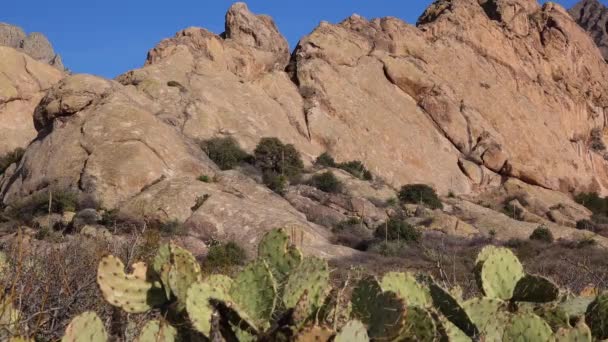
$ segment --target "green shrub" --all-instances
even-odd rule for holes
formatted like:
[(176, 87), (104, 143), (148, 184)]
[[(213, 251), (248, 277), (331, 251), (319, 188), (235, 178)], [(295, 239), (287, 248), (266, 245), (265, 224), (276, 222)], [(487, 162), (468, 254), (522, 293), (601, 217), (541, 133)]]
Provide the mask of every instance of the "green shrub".
[(518, 220), (523, 220), (523, 214), (524, 214), (520, 207), (513, 205), (510, 203), (505, 203), (502, 212), (511, 218)]
[(591, 192), (587, 193), (581, 193), (575, 196), (575, 201), (580, 204), (587, 208), (595, 214), (604, 214), (604, 215), (608, 214), (608, 203), (606, 198), (602, 198), (595, 192)]
[(286, 188), (288, 184), (288, 180), (285, 176), (276, 173), (272, 171), (267, 171), (263, 173), (263, 183), (270, 189), (276, 193), (282, 195), (285, 193)]
[(204, 268), (212, 272), (218, 271), (222, 271), (230, 267), (243, 265), (246, 260), (246, 254), (243, 248), (234, 242), (226, 242), (228, 243), (212, 245), (209, 249), (208, 254), (203, 264)]
[(428, 185), (422, 184), (410, 184), (408, 185), (404, 185), (400, 190), (398, 196), (400, 201), (403, 203), (424, 204), (425, 205), (432, 209), (442, 209), (443, 205), (437, 195), (434, 189)]
[(0, 175), (4, 173), (9, 166), (14, 163), (19, 163), (23, 156), (25, 152), (22, 148), (18, 148), (13, 151), (8, 153), (5, 155), (0, 157)]
[(372, 180), (373, 178), (372, 173), (365, 167), (361, 161), (356, 160), (343, 163), (338, 163), (337, 167), (346, 171), (352, 175), (360, 179), (365, 180)]
[(78, 194), (69, 190), (56, 190), (58, 189), (52, 191), (51, 207), (49, 211), (49, 200), (50, 198), (48, 190), (36, 193), (30, 197), (15, 203), (12, 203), (7, 213), (11, 216), (15, 218), (27, 221), (32, 219), (36, 216), (43, 215), (50, 213), (56, 213), (61, 214), (66, 211), (76, 212), (78, 208)]
[(171, 220), (173, 221), (169, 221), (161, 223), (159, 229), (162, 235), (167, 236), (169, 236), (182, 235), (186, 233), (186, 229), (182, 223), (176, 220)]
[(255, 165), (261, 169), (263, 173), (267, 173), (271, 172), (275, 174), (281, 175), (292, 181), (298, 178), (302, 171), (304, 166), (299, 153), (292, 144), (284, 144), (277, 138), (272, 138), (266, 137), (261, 139), (254, 152)]
[(227, 170), (232, 169), (251, 157), (246, 152), (242, 150), (237, 141), (231, 137), (217, 137), (205, 141), (201, 143), (201, 147), (215, 164), (222, 170)]
[(374, 236), (379, 239), (386, 240), (396, 240), (408, 242), (418, 242), (422, 235), (420, 231), (403, 220), (398, 218), (390, 218), (388, 221), (378, 226), (375, 231)]
[(587, 230), (593, 232), (597, 231), (598, 230), (596, 224), (592, 221), (587, 219), (584, 219), (577, 221), (576, 226), (577, 229), (582, 230)]
[(316, 158), (315, 162), (315, 166), (316, 165), (327, 167), (336, 167), (337, 165), (334, 159), (328, 152), (324, 152)]
[(330, 171), (319, 174), (315, 174), (311, 179), (309, 183), (312, 186), (324, 192), (331, 193), (339, 193), (343, 190), (343, 185), (341, 181), (337, 179), (335, 175)]
[(352, 229), (352, 227), (357, 226), (361, 226), (362, 222), (359, 218), (355, 217), (351, 217), (346, 220), (340, 222), (334, 226), (333, 231), (336, 232)]
[(535, 240), (544, 242), (548, 243), (552, 243), (554, 239), (552, 232), (546, 227), (544, 226), (539, 226), (534, 230), (530, 236), (530, 240)]
[(207, 175), (202, 175), (198, 177), (198, 180), (205, 183), (209, 183), (211, 182), (211, 178)]

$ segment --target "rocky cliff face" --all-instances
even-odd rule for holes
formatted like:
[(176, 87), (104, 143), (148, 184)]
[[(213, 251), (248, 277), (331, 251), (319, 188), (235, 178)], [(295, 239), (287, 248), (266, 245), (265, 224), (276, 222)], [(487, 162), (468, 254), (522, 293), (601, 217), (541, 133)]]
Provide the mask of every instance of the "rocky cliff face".
[(0, 46), (5, 46), (13, 48), (23, 52), (36, 60), (53, 66), (62, 71), (64, 71), (64, 67), (61, 58), (61, 56), (55, 53), (53, 48), (47, 37), (40, 33), (36, 32), (26, 34), (20, 27), (4, 23), (0, 23)]
[[(533, 0), (444, 0), (433, 2), (414, 27), (394, 18), (368, 20), (355, 15), (338, 24), (322, 23), (289, 54), (287, 44), (270, 17), (252, 14), (244, 4), (234, 4), (227, 13), (225, 33), (217, 35), (200, 28), (187, 28), (150, 50), (145, 66), (110, 81), (87, 75), (69, 76), (49, 90), (32, 115), (37, 134), (19, 165), (12, 166), (0, 180), (0, 199), (8, 206), (50, 188), (70, 188), (95, 201), (100, 206), (158, 220), (185, 222), (197, 238), (220, 237), (255, 243), (261, 232), (278, 226), (297, 227), (307, 235), (309, 249), (327, 250), (329, 232), (316, 224), (320, 215), (336, 217), (335, 221), (357, 212), (373, 212), (379, 221), (387, 215), (365, 198), (360, 202), (351, 187), (347, 198), (327, 198), (302, 187), (291, 188), (283, 199), (237, 171), (222, 172), (194, 145), (194, 140), (231, 135), (249, 152), (264, 136), (275, 136), (295, 145), (309, 163), (322, 152), (328, 151), (339, 161), (359, 159), (388, 184), (386, 200), (400, 184), (423, 183), (434, 185), (440, 193), (473, 196), (499, 193), (506, 197), (522, 191), (532, 199), (531, 216), (535, 221), (519, 231), (526, 233), (540, 222), (560, 216), (562, 227), (590, 214), (568, 198), (569, 192), (608, 191), (608, 164), (604, 138), (608, 101), (608, 68), (595, 44), (562, 7), (551, 3), (542, 6)], [(202, 183), (195, 179), (202, 174), (217, 178), (217, 183)], [(472, 204), (455, 201), (452, 205), (472, 211)]]
[(590, 34), (602, 53), (605, 59), (608, 59), (608, 33), (607, 29), (608, 17), (608, 8), (600, 3), (598, 0), (582, 0), (569, 10), (569, 12), (577, 23)]

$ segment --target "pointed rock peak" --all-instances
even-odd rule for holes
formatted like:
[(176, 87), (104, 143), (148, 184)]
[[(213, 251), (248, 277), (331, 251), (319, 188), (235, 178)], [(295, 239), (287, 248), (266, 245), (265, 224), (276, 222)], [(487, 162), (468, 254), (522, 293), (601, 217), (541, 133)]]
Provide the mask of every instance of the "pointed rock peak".
[(242, 45), (253, 47), (261, 50), (275, 53), (280, 55), (286, 62), (289, 57), (289, 50), (287, 41), (280, 33), (272, 18), (266, 15), (255, 15), (250, 11), (245, 3), (241, 2), (237, 2), (230, 7), (226, 15), (225, 31), (223, 35), (226, 39), (230, 39)]
[(37, 60), (51, 65), (63, 71), (64, 69), (60, 56), (55, 53), (52, 46), (47, 37), (40, 33), (35, 32), (28, 35), (20, 27), (4, 23), (0, 23), (0, 46), (7, 46), (18, 50)]
[(579, 25), (588, 32), (598, 46), (604, 58), (608, 60), (608, 31), (606, 28), (606, 22), (608, 22), (608, 7), (605, 6), (597, 0), (583, 0), (578, 2), (575, 6), (571, 8), (568, 12)]
[(474, 16), (475, 13), (480, 13), (480, 9), (489, 19), (499, 22), (509, 23), (514, 17), (524, 13), (530, 14), (539, 10), (540, 6), (536, 0), (437, 0), (429, 6), (418, 20), (417, 25), (422, 25), (434, 22), (444, 15), (455, 12), (457, 17), (470, 16)]

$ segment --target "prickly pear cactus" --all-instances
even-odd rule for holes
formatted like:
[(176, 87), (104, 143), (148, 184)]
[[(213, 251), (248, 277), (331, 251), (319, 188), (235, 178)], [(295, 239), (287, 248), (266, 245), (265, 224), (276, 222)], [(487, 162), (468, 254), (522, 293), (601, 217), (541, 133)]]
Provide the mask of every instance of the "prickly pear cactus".
[(503, 334), (503, 341), (508, 342), (531, 341), (537, 342), (553, 341), (553, 333), (550, 327), (543, 319), (536, 315), (531, 313), (512, 314)]
[(210, 336), (211, 328), (211, 321), (213, 313), (215, 309), (210, 302), (211, 299), (226, 301), (230, 301), (230, 296), (226, 290), (220, 286), (213, 286), (206, 282), (200, 282), (192, 285), (187, 291), (186, 310), (194, 328), (201, 333), (208, 337)]
[(165, 293), (166, 298), (171, 298), (171, 289), (169, 283), (169, 275), (171, 268), (171, 253), (170, 246), (168, 243), (160, 246), (157, 251), (153, 261), (152, 267), (154, 271), (158, 276), (163, 286)]
[(64, 342), (106, 342), (108, 338), (105, 328), (100, 318), (93, 312), (89, 311), (81, 314), (75, 317), (66, 328), (65, 334), (61, 341)]
[(417, 281), (413, 273), (407, 272), (389, 272), (384, 275), (381, 282), (382, 289), (386, 291), (394, 291), (399, 297), (403, 299), (408, 306), (416, 306), (424, 308), (432, 305), (432, 301), (429, 290), (417, 282)]
[(593, 336), (597, 339), (608, 339), (608, 292), (605, 292), (600, 295), (592, 302), (588, 305), (585, 316), (586, 322), (591, 330)]
[(9, 297), (5, 297), (0, 300), (0, 340), (6, 340), (13, 335), (17, 334), (19, 329), (18, 324), (21, 314), (19, 310), (14, 308), (13, 304)]
[(545, 303), (557, 300), (559, 296), (559, 289), (557, 285), (545, 277), (533, 275), (526, 275), (518, 281), (514, 290), (512, 298), (513, 301), (520, 301), (540, 303)]
[(4, 274), (6, 270), (8, 267), (8, 259), (5, 253), (1, 252), (0, 253), (0, 279), (4, 279)]
[(477, 328), (471, 320), (467, 313), (454, 297), (453, 298), (449, 292), (432, 282), (429, 286), (432, 300), (435, 308), (436, 308), (451, 322), (468, 336), (478, 336), (479, 332)]
[(152, 320), (147, 322), (141, 330), (140, 334), (134, 342), (173, 342), (177, 340), (177, 330), (172, 326), (164, 322), (157, 320)]
[(559, 330), (555, 333), (555, 342), (592, 342), (592, 336), (591, 331), (587, 325), (581, 320), (574, 328), (567, 329), (563, 328)]
[(133, 274), (126, 274), (124, 270), (124, 265), (120, 259), (111, 255), (103, 258), (99, 264), (97, 274), (97, 282), (106, 301), (115, 306), (120, 308), (129, 313), (140, 313), (145, 312), (156, 306), (165, 302), (166, 298), (163, 290), (160, 285), (147, 280), (147, 267), (142, 263), (137, 263), (132, 266), (133, 270)]
[(507, 304), (499, 299), (487, 298), (483, 297), (481, 298), (473, 298), (464, 302), (462, 306), (475, 326), (478, 328), (480, 336), (484, 336), (486, 341), (500, 341), (502, 337), (505, 325), (508, 318), (506, 312)]
[(441, 341), (458, 342), (472, 342), (472, 339), (468, 336), (445, 317), (440, 314), (436, 319), (439, 325), (438, 330), (442, 337)]
[(344, 325), (340, 331), (335, 337), (334, 342), (366, 342), (370, 341), (365, 327), (361, 321), (355, 320), (351, 320)]
[(309, 315), (321, 307), (329, 289), (329, 278), (330, 276), (329, 267), (326, 260), (313, 257), (304, 259), (298, 267), (294, 269), (287, 279), (283, 294), (283, 299), (284, 303), (287, 308), (294, 308), (305, 292), (307, 301), (308, 313)]
[(571, 328), (570, 323), (570, 318), (566, 312), (559, 306), (552, 303), (552, 304), (537, 305), (537, 304), (527, 307), (522, 303), (518, 303), (520, 313), (521, 312), (530, 312), (535, 314), (542, 318), (551, 328), (554, 332), (559, 330), (563, 328), (567, 329)]
[(485, 296), (505, 300), (511, 299), (516, 286), (519, 280), (525, 276), (523, 267), (516, 256), (508, 248), (502, 248), (495, 247), (482, 250), (481, 257), (479, 255), (477, 260), (482, 260), (476, 265), (477, 276)]
[(265, 327), (270, 319), (275, 308), (277, 292), (277, 284), (267, 264), (263, 260), (259, 260), (248, 265), (235, 279), (230, 291), (230, 296), (240, 309), (244, 310), (247, 314), (253, 320), (255, 324), (261, 327)]
[(178, 300), (178, 310), (184, 309), (187, 295), (187, 290), (192, 284), (201, 280), (201, 271), (200, 266), (192, 254), (188, 251), (172, 243), (170, 244), (171, 260), (170, 269), (168, 274), (169, 286), (172, 292)]
[(583, 316), (587, 310), (589, 306), (596, 298), (582, 297), (570, 297), (566, 298), (561, 302), (559, 304), (560, 309), (564, 311), (568, 316), (570, 318), (577, 318)]
[(283, 281), (301, 262), (303, 258), (301, 251), (290, 243), (289, 237), (283, 229), (276, 229), (265, 234), (258, 246), (258, 258), (266, 261), (272, 272), (278, 284), (284, 283)]
[(437, 330), (435, 322), (432, 316), (426, 309), (415, 306), (408, 306), (405, 325), (399, 337), (399, 341), (417, 341), (426, 342), (424, 341), (432, 342), (437, 340)]
[(365, 324), (368, 329), (368, 334), (371, 339), (380, 340), (391, 340), (397, 338), (405, 327), (406, 311), (406, 307), (403, 301), (394, 292), (390, 291), (383, 292), (379, 283), (374, 276), (368, 276), (359, 281), (352, 294), (352, 316)]
[(330, 341), (335, 334), (334, 330), (324, 326), (320, 326), (315, 325), (303, 328), (295, 337), (295, 342), (321, 342)]

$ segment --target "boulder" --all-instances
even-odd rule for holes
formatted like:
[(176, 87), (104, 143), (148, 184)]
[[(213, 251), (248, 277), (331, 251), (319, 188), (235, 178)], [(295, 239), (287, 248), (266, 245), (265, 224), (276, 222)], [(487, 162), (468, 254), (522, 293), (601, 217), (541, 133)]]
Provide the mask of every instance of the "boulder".
[(46, 36), (41, 33), (35, 32), (31, 33), (28, 35), (19, 27), (4, 23), (0, 23), (0, 46), (4, 46), (16, 49), (28, 55), (32, 58), (43, 63), (53, 66), (61, 71), (65, 69), (62, 63), (61, 57), (55, 53), (53, 48)]

